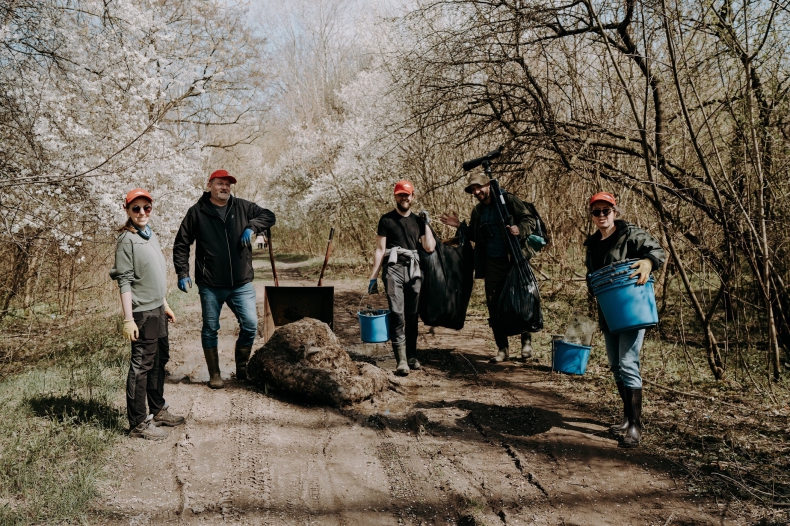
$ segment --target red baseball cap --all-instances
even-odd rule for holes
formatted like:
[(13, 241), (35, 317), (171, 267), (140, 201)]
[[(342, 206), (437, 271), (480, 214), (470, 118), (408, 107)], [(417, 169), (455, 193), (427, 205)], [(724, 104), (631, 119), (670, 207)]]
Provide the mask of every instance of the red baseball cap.
[(232, 176), (225, 170), (220, 169), (215, 171), (210, 174), (209, 182), (214, 179), (219, 178), (224, 178), (230, 180), (231, 184), (236, 184), (237, 180)]
[(406, 180), (401, 180), (396, 183), (394, 189), (394, 194), (398, 194), (405, 193), (411, 195), (414, 193), (414, 186), (410, 181)]
[(129, 191), (126, 196), (125, 203), (125, 207), (128, 207), (129, 204), (137, 198), (141, 197), (146, 199), (153, 203), (153, 199), (150, 194), (144, 189), (140, 188), (136, 188)]
[(612, 194), (605, 192), (599, 192), (590, 197), (589, 205), (592, 205), (594, 202), (599, 201), (607, 202), (613, 206), (616, 206), (616, 202), (615, 198)]

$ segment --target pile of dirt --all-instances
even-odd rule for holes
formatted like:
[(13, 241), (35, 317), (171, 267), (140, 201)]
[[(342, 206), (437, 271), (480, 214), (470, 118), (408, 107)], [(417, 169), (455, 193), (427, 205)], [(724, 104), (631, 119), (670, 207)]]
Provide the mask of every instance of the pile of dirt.
[(266, 344), (255, 352), (248, 364), (248, 376), (253, 383), (285, 392), (314, 403), (338, 406), (357, 402), (383, 390), (389, 385), (387, 372), (371, 364), (354, 362), (326, 323), (310, 318), (305, 318), (278, 328)]

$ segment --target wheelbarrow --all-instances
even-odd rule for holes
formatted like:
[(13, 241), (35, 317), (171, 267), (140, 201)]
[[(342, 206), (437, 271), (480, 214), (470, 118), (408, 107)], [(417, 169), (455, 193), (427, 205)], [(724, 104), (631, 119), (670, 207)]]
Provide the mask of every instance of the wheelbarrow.
[(324, 261), (317, 286), (279, 286), (272, 245), (271, 232), (267, 231), (269, 255), (275, 286), (264, 286), (264, 303), (262, 329), (263, 340), (267, 341), (278, 327), (294, 322), (307, 317), (317, 319), (328, 324), (332, 330), (334, 319), (334, 287), (322, 285), (323, 277), (330, 255), (332, 241), (335, 228), (331, 228)]

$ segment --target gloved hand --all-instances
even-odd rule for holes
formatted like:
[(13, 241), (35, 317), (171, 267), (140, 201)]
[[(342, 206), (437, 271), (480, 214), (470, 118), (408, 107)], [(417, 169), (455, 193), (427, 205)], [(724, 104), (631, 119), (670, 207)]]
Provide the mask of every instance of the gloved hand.
[(630, 266), (631, 269), (635, 269), (637, 270), (628, 277), (633, 278), (639, 276), (637, 281), (637, 285), (644, 285), (648, 281), (652, 267), (652, 260), (645, 258), (639, 260)]
[(431, 223), (431, 219), (428, 211), (424, 209), (423, 209), (418, 214), (421, 219), (423, 219), (426, 224), (430, 224)]
[(371, 279), (369, 283), (368, 290), (368, 294), (378, 294), (379, 292), (377, 279)]
[(133, 319), (129, 320), (124, 320), (123, 323), (122, 336), (128, 341), (132, 342), (136, 341), (139, 336), (139, 330), (135, 321)]
[(192, 286), (191, 278), (190, 277), (186, 277), (178, 280), (178, 288), (183, 292), (188, 293), (187, 286), (188, 285), (190, 289)]
[(244, 232), (241, 237), (241, 242), (242, 246), (248, 247), (252, 246), (254, 235), (254, 231), (248, 227)]
[(534, 234), (528, 235), (527, 241), (528, 245), (536, 252), (540, 251), (547, 244), (543, 237)]

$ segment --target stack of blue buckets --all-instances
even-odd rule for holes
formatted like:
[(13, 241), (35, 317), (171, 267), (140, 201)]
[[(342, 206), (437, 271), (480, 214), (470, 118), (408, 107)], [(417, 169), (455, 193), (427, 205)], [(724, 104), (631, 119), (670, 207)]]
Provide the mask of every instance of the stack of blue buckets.
[[(644, 286), (636, 285), (637, 278), (629, 278), (633, 271), (630, 267), (637, 259), (632, 259), (611, 264), (588, 275), (593, 293), (596, 297), (609, 329), (613, 334), (655, 326), (659, 322), (654, 291), (654, 279), (652, 275)], [(591, 347), (555, 340), (553, 344), (553, 370), (580, 375), (585, 373)]]

